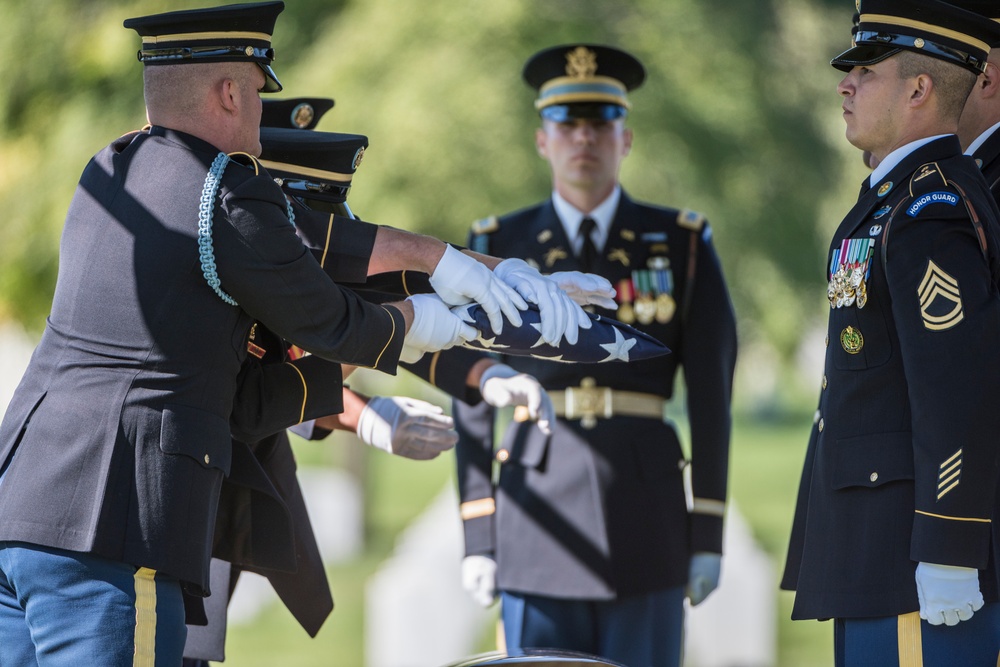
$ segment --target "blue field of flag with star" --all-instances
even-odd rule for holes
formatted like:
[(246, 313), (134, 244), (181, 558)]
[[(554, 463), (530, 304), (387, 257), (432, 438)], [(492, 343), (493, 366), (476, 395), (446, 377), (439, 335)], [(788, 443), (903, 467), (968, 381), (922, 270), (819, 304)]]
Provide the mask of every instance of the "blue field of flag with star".
[(589, 314), (592, 324), (591, 329), (580, 329), (578, 342), (572, 346), (563, 339), (558, 347), (551, 346), (541, 339), (540, 314), (536, 306), (532, 305), (525, 311), (521, 311), (522, 325), (518, 328), (506, 321), (501, 334), (495, 334), (484, 311), (479, 304), (469, 304), (451, 309), (462, 319), (478, 330), (480, 336), (467, 342), (465, 347), (516, 356), (527, 356), (559, 362), (574, 363), (596, 363), (640, 361), (668, 354), (670, 349), (653, 337), (621, 322), (594, 314)]

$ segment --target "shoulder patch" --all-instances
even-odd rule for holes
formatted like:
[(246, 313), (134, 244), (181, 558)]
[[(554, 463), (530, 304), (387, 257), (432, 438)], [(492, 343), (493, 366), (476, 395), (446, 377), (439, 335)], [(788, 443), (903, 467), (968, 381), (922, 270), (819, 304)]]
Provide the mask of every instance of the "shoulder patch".
[(914, 173), (910, 180), (909, 188), (911, 196), (918, 192), (933, 188), (941, 187), (947, 185), (947, 180), (940, 168), (937, 162), (932, 162), (920, 166)]
[(254, 171), (255, 175), (259, 175), (261, 170), (259, 160), (249, 153), (241, 152), (236, 152), (228, 154), (232, 161), (245, 167), (252, 168)]
[(489, 216), (489, 217), (476, 220), (472, 225), (471, 229), (472, 233), (478, 235), (491, 233), (499, 229), (499, 221), (497, 216)]
[(692, 210), (684, 209), (679, 212), (677, 218), (676, 223), (680, 226), (689, 230), (698, 231), (705, 225), (705, 217), (701, 214)]

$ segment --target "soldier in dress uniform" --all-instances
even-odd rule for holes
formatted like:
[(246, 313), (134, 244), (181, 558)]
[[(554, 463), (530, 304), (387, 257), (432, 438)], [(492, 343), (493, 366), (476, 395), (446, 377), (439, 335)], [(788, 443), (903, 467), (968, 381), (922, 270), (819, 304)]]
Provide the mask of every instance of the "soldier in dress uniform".
[(1000, 38), (1000, 25), (936, 0), (860, 0), (860, 22), (852, 47), (831, 62), (846, 75), (839, 85), (849, 143), (874, 155), (879, 164), (864, 182), (857, 202), (834, 234), (825, 265), (830, 310), (825, 367), (820, 401), (805, 460), (782, 587), (796, 591), (793, 619), (833, 619), (837, 666), (995, 666), (1000, 652), (1000, 607), (997, 603), (996, 512), (999, 412), (994, 404), (1000, 392), (1000, 359), (993, 344), (1000, 336), (1000, 250), (996, 206), (974, 160), (962, 155), (956, 131), (967, 96), (986, 65), (989, 46)]
[[(208, 572), (223, 477), (260, 478), (259, 464), (248, 450), (232, 441), (230, 419), (255, 320), (319, 358), (393, 372), (403, 349), (436, 351), (476, 335), (439, 297), (420, 295), (388, 305), (374, 305), (337, 286), (296, 236), (285, 195), (259, 165), (260, 92), (279, 92), (270, 39), (281, 1), (158, 14), (125, 21), (140, 34), (149, 129), (124, 136), (97, 154), (85, 169), (67, 216), (60, 249), (60, 271), (47, 328), (0, 425), (0, 660), (4, 664), (75, 664), (180, 663), (184, 639), (185, 602), (210, 593)], [(371, 236), (376, 251), (368, 263), (345, 263), (349, 272), (417, 268), (430, 274), (433, 288), (451, 303), (480, 302), (497, 322), (519, 323), (523, 299), (489, 270), (500, 260), (469, 256), (431, 238), (379, 227)], [(294, 568), (285, 551), (260, 542), (253, 550), (260, 567)], [(556, 341), (569, 332), (564, 313), (546, 331)]]
[[(995, 198), (1000, 197), (1000, 135), (997, 131), (1000, 126), (1000, 43), (991, 43), (987, 63), (965, 105), (959, 124), (958, 134), (966, 153), (976, 160)], [(951, 4), (977, 13), (995, 22), (1000, 22), (1000, 4), (987, 0), (954, 0)]]
[[(494, 413), (488, 406), (455, 405), (458, 476), (465, 533), (464, 586), (486, 606), (499, 590), (507, 648), (552, 647), (587, 652), (632, 665), (677, 666), (680, 660), (684, 597), (699, 604), (717, 585), (720, 569), (730, 430), (730, 397), (736, 350), (734, 315), (707, 220), (696, 212), (637, 203), (624, 192), (618, 181), (619, 167), (632, 146), (632, 131), (624, 126), (630, 104), (626, 93), (642, 84), (646, 71), (635, 57), (615, 47), (574, 43), (541, 51), (528, 61), (522, 75), (535, 90), (542, 124), (535, 137), (538, 152), (551, 165), (553, 196), (541, 204), (500, 217), (489, 217), (473, 225), (468, 245), (476, 251), (521, 259), (545, 272), (588, 270), (612, 281), (618, 296), (597, 306), (598, 313), (633, 325), (665, 343), (673, 354), (641, 363), (606, 365), (564, 364), (524, 357), (499, 357), (513, 368), (537, 377), (552, 397), (558, 417), (550, 436), (516, 413), (500, 448), (493, 449)], [(691, 432), (691, 460), (686, 459), (670, 416), (684, 409), (671, 400), (678, 366), (684, 367)], [(690, 467), (694, 504), (686, 502), (683, 476)]]

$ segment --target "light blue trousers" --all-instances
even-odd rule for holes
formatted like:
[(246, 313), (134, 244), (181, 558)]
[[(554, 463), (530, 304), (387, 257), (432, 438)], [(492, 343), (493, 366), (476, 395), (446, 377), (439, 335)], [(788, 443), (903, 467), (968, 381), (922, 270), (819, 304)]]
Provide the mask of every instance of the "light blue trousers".
[(104, 667), (177, 667), (181, 662), (186, 633), (183, 598), (178, 581), (146, 569), (90, 555), (17, 542), (0, 542), (0, 665), (15, 667), (79, 667), (83, 665), (100, 665)]

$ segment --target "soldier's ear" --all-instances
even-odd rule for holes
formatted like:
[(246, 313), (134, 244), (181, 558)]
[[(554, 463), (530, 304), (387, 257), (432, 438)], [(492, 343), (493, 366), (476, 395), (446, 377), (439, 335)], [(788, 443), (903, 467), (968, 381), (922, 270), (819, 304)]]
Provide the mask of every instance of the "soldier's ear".
[(623, 133), (623, 141), (624, 145), (623, 156), (627, 156), (630, 152), (632, 146), (633, 138), (633, 131), (629, 128), (624, 128)]
[(547, 159), (547, 135), (544, 128), (536, 128), (535, 135), (535, 143), (538, 154), (542, 157)]
[(995, 96), (1000, 90), (1000, 67), (990, 59), (987, 63), (985, 72), (979, 76), (976, 83), (976, 87), (982, 96), (988, 98)]

